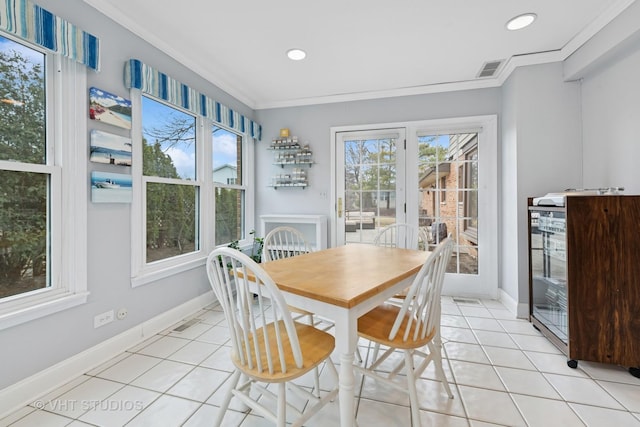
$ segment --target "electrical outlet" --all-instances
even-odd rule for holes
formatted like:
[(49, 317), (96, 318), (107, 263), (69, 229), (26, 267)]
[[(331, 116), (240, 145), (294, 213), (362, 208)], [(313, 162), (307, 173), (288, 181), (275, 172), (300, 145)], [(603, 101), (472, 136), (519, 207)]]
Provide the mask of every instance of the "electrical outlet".
[(99, 314), (94, 317), (94, 328), (98, 328), (112, 322), (114, 319), (114, 310), (109, 310), (109, 311)]
[(123, 320), (127, 315), (128, 314), (128, 310), (125, 308), (120, 308), (117, 312), (117, 317), (119, 320)]

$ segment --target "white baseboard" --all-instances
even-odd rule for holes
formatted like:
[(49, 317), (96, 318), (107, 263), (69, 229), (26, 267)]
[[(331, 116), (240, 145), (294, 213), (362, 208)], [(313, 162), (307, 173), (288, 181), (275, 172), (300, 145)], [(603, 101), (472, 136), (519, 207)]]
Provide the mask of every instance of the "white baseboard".
[(214, 293), (210, 291), (115, 336), (99, 344), (69, 358), (0, 391), (0, 419), (67, 383), (72, 379), (85, 373), (152, 336), (160, 332), (215, 301)]
[(514, 314), (517, 318), (524, 319), (528, 320), (528, 316), (529, 310), (528, 303), (520, 303), (514, 299), (502, 289), (499, 289), (499, 293), (498, 298), (506, 308)]

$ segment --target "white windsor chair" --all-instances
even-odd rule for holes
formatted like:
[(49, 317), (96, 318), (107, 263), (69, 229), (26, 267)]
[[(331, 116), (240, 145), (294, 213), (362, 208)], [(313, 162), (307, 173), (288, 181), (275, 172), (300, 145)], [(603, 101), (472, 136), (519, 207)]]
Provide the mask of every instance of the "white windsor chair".
[[(294, 321), (282, 294), (268, 274), (248, 256), (232, 248), (222, 247), (214, 250), (207, 259), (207, 273), (214, 292), (223, 310), (230, 331), (231, 349), (231, 359), (236, 368), (229, 381), (230, 385), (214, 425), (220, 427), (232, 397), (236, 397), (253, 410), (279, 427), (285, 427), (287, 420), (287, 410), (295, 411), (297, 416), (291, 425), (295, 427), (301, 426), (314, 414), (337, 395), (338, 376), (330, 356), (335, 346), (334, 336), (312, 326)], [(291, 381), (319, 367), (324, 362), (335, 382), (335, 387), (321, 397), (315, 395)], [(288, 389), (310, 402), (301, 413), (287, 402), (286, 393)], [(261, 396), (270, 397), (277, 402), (275, 412), (262, 402)], [(277, 395), (263, 384), (276, 384)]]
[[(414, 426), (420, 426), (419, 405), (416, 387), (416, 381), (430, 363), (434, 362), (437, 378), (443, 385), (450, 399), (453, 396), (442, 366), (440, 327), (441, 305), (441, 291), (447, 264), (453, 249), (453, 241), (449, 236), (437, 246), (428, 258), (411, 285), (401, 304), (387, 302), (375, 308), (358, 319), (358, 335), (375, 343), (372, 361), (368, 367), (354, 366), (358, 371), (364, 374), (409, 394), (412, 420)], [(403, 350), (404, 358), (389, 372), (376, 369), (397, 349)], [(378, 353), (381, 345), (388, 348), (379, 358)], [(397, 376), (404, 369), (407, 377)], [(419, 350), (427, 345), (428, 353)], [(419, 358), (419, 365), (415, 364), (414, 356)], [(406, 378), (404, 383), (398, 380)]]

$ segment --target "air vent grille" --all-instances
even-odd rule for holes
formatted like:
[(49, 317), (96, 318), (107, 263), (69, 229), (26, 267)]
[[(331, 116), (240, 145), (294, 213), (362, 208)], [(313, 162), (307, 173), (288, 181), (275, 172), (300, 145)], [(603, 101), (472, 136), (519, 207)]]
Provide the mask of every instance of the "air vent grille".
[(196, 318), (194, 318), (173, 329), (174, 332), (182, 332), (188, 328), (200, 322), (200, 319)]
[(484, 63), (477, 77), (480, 78), (492, 77), (494, 76), (501, 65), (502, 64), (502, 60), (494, 60), (496, 61), (491, 61)]
[(456, 303), (460, 304), (477, 305), (481, 305), (480, 301), (477, 299), (463, 298), (457, 297), (453, 297), (453, 301)]

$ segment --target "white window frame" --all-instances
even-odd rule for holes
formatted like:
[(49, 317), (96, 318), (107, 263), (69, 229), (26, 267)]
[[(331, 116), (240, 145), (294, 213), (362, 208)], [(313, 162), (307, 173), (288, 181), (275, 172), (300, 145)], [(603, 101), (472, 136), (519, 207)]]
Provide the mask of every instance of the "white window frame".
[(87, 168), (87, 94), (86, 67), (58, 54), (46, 52), (40, 48), (2, 32), (2, 36), (45, 54), (47, 164), (39, 165), (0, 161), (0, 169), (46, 173), (50, 175), (49, 221), (50, 233), (50, 287), (0, 299), (0, 330), (56, 313), (87, 302), (87, 214), (88, 187)]
[[(249, 142), (253, 139), (247, 133), (243, 134), (217, 123), (212, 123), (209, 132), (211, 139), (209, 142), (210, 150), (209, 157), (213, 163), (213, 128), (218, 127), (224, 129), (229, 132), (242, 136), (243, 140), (242, 153), (242, 175), (241, 180), (242, 184), (237, 184), (237, 178), (232, 178), (233, 184), (228, 183), (230, 177), (226, 179), (227, 183), (213, 182), (213, 176), (209, 172), (209, 179), (212, 185), (210, 193), (212, 198), (213, 213), (214, 215), (211, 219), (214, 226), (212, 239), (215, 239), (215, 193), (218, 188), (244, 191), (244, 226), (243, 230), (244, 234), (243, 239), (239, 240), (239, 245), (243, 250), (252, 248), (254, 236), (249, 236), (250, 231), (255, 230), (254, 213), (254, 198), (253, 185), (248, 182), (253, 182), (253, 173), (248, 173), (248, 162), (254, 158), (253, 144)], [(215, 246), (224, 246), (231, 242), (215, 242)], [(255, 170), (251, 161), (251, 171)], [(251, 146), (251, 155), (247, 154)], [(208, 170), (213, 171), (212, 167)]]
[[(204, 266), (208, 255), (215, 247), (215, 207), (214, 186), (212, 178), (212, 129), (214, 124), (211, 120), (196, 115), (196, 178), (189, 184), (198, 186), (199, 202), (198, 225), (199, 235), (195, 237), (200, 243), (199, 250), (146, 264), (146, 199), (145, 182), (163, 182), (172, 183), (177, 180), (143, 176), (142, 147), (142, 95), (159, 102), (165, 102), (148, 94), (144, 94), (138, 89), (131, 89), (132, 111), (132, 130), (133, 150), (132, 171), (133, 191), (131, 223), (132, 232), (131, 243), (132, 260), (131, 283), (132, 287), (142, 286), (183, 272)], [(253, 139), (247, 131), (243, 134), (216, 123), (215, 125), (241, 135), (243, 139), (242, 161), (243, 165), (243, 177), (245, 196), (245, 229), (254, 229), (254, 192), (252, 183), (254, 179), (254, 148)], [(193, 116), (194, 114), (177, 106), (166, 103), (170, 107)], [(241, 247), (249, 246), (250, 240), (245, 232), (245, 238), (240, 243)], [(178, 180), (181, 185), (186, 181)]]

